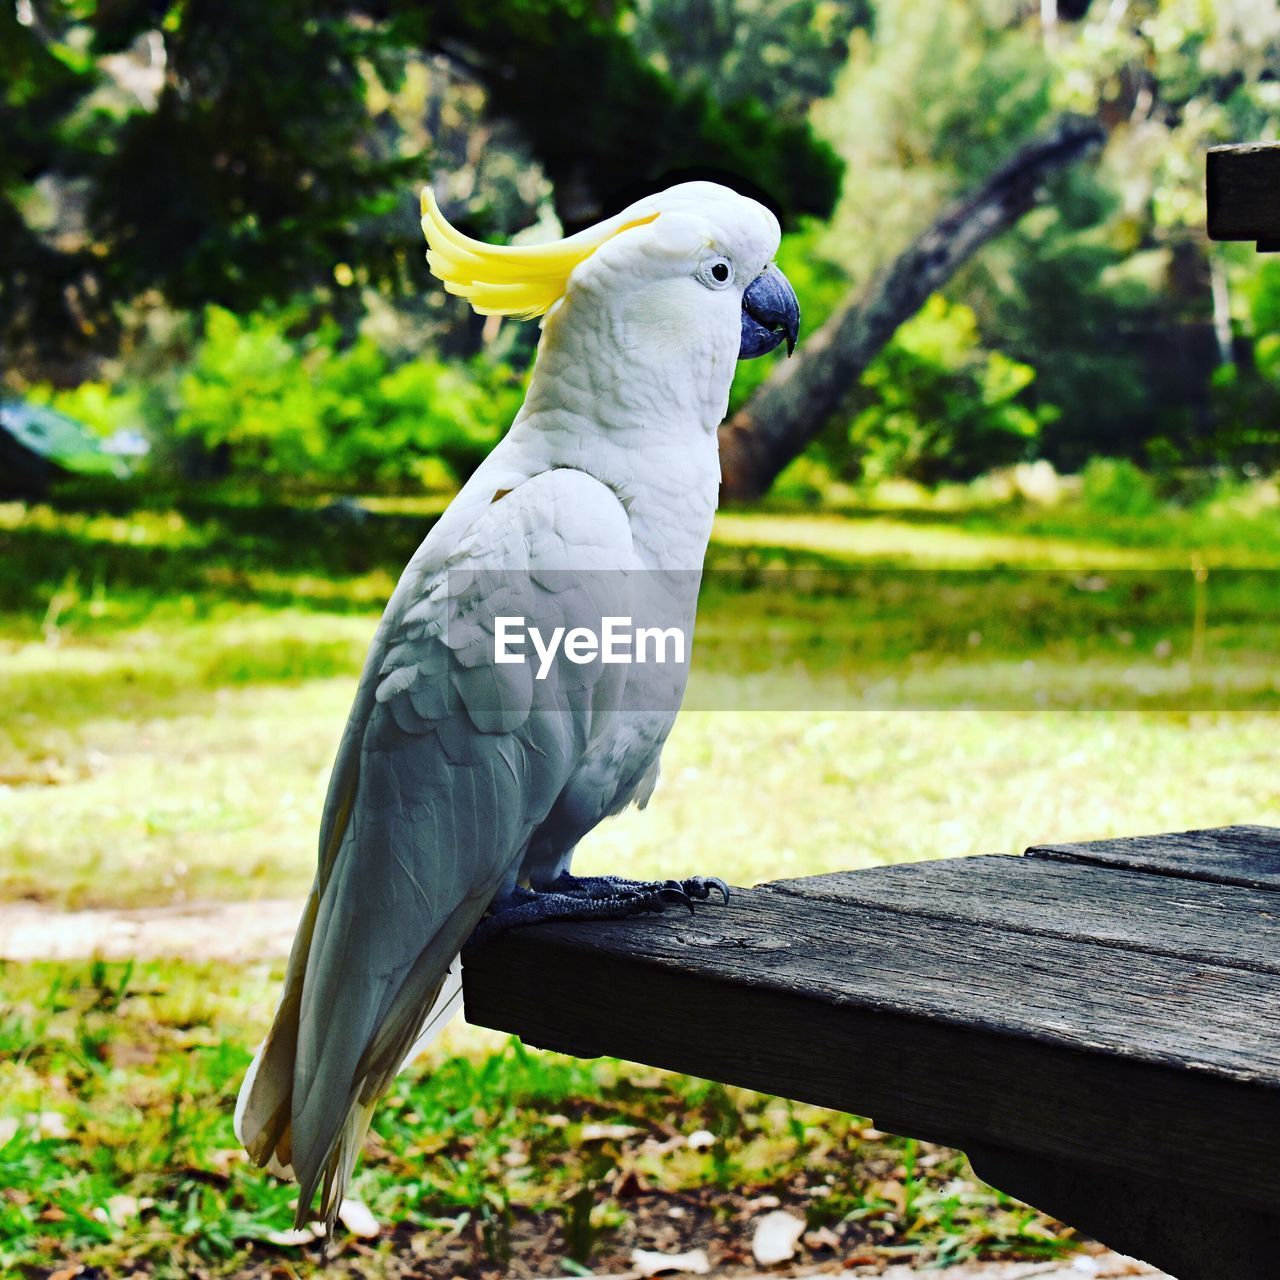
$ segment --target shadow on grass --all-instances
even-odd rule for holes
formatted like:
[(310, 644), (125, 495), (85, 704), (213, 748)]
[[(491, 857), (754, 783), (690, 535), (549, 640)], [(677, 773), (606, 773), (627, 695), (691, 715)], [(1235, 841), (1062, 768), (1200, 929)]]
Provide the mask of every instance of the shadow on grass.
[(73, 615), (76, 626), (97, 629), (137, 625), (161, 602), (187, 600), (187, 611), (205, 615), (220, 602), (317, 609), (329, 612), (368, 612), (379, 608), (395, 578), (433, 524), (434, 516), (351, 512), (351, 508), (305, 508), (281, 504), (233, 505), (187, 495), (151, 495), (141, 504), (122, 495), (74, 491), (29, 507), (9, 506), (10, 519), (0, 523), (0, 614), (12, 615), (9, 630), (29, 635), (54, 613), (56, 621)]

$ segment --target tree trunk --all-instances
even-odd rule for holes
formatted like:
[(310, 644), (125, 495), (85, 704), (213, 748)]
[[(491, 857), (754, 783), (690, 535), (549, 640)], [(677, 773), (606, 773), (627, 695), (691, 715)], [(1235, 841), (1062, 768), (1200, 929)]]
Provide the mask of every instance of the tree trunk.
[(1101, 145), (1106, 134), (1095, 121), (1070, 116), (1020, 150), (977, 190), (952, 205), (860, 294), (849, 300), (762, 384), (746, 405), (719, 428), (723, 499), (748, 499), (763, 495), (780, 471), (802, 450), (844, 402), (868, 366), (900, 326), (981, 247), (1046, 199), (1045, 179)]

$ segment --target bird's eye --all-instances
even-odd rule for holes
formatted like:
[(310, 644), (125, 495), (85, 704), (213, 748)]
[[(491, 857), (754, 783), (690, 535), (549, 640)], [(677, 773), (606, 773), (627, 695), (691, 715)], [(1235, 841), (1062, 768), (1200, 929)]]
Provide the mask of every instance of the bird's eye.
[(715, 257), (702, 262), (696, 274), (698, 279), (706, 286), (713, 289), (722, 289), (732, 282), (734, 275), (732, 264), (725, 257)]

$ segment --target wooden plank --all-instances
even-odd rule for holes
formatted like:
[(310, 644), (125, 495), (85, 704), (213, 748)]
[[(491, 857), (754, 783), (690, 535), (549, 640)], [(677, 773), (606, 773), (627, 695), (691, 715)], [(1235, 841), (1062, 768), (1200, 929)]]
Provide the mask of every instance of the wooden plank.
[(1208, 233), (1211, 239), (1227, 241), (1250, 240), (1267, 242), (1280, 240), (1280, 143), (1223, 146), (1210, 148), (1206, 158), (1206, 182)]
[(1116, 1169), (1100, 1176), (1098, 1171), (984, 1148), (971, 1148), (967, 1153), (978, 1177), (1066, 1222), (1123, 1254), (1152, 1264), (1182, 1280), (1276, 1280), (1276, 1241), (1280, 1228), (1280, 1218), (1237, 1203), (1232, 1186), (1185, 1187)]
[(687, 916), (517, 930), (467, 955), (464, 967), (467, 1018), (539, 1045), (587, 1057), (605, 1053), (871, 1116), (884, 1128), (963, 1146), (970, 1142), (1200, 1184), (1231, 1185), (1260, 1208), (1280, 1197), (1280, 1003), (1274, 978), (1240, 969), (770, 892), (746, 890), (725, 907)]
[(1025, 857), (1127, 868), (1131, 870), (1264, 890), (1280, 890), (1280, 828), (1242, 825), (1131, 838), (1035, 846), (1026, 851)]
[(727, 909), (703, 909), (698, 919), (600, 923), (565, 927), (594, 957), (607, 951), (648, 967), (687, 967), (732, 985), (742, 984), (810, 997), (830, 1005), (888, 1010), (1008, 1037), (1036, 1039), (1063, 1048), (1174, 1067), (1222, 1079), (1262, 1084), (1280, 1091), (1280, 987), (1270, 975), (1183, 959), (879, 909), (789, 897), (762, 889), (737, 891)]
[(765, 890), (820, 901), (874, 907), (984, 928), (1007, 929), (1037, 936), (1084, 941), (1280, 976), (1280, 903), (1272, 892), (1148, 874), (1103, 866), (991, 855), (902, 865), (777, 881), (759, 887)]

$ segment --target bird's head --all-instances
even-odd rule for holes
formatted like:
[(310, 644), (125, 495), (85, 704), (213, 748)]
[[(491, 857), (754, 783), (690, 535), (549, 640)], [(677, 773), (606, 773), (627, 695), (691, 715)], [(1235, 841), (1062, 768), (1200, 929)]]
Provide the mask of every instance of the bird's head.
[(587, 355), (601, 342), (629, 352), (656, 373), (659, 366), (710, 361), (727, 389), (734, 359), (760, 356), (784, 342), (793, 350), (800, 323), (799, 305), (790, 284), (772, 261), (780, 240), (779, 222), (764, 205), (716, 183), (691, 181), (641, 199), (618, 214), (575, 235), (549, 244), (493, 246), (462, 235), (444, 219), (429, 187), (421, 195), (429, 266), (449, 292), (466, 298), (477, 312), (527, 318), (539, 316), (558, 347), (580, 345)]

